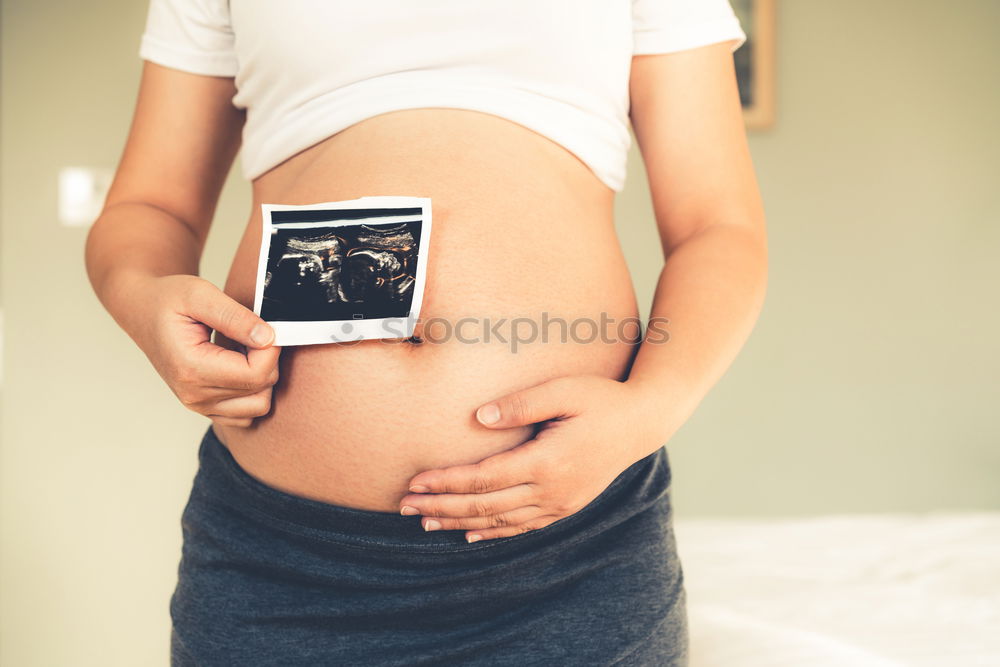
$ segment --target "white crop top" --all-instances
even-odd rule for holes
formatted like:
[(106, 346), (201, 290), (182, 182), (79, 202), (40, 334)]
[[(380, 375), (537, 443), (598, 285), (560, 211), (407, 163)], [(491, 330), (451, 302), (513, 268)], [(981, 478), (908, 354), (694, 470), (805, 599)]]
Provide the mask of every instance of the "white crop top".
[(498, 115), (533, 130), (570, 150), (615, 192), (623, 189), (629, 146), (629, 73), (632, 54), (668, 53), (732, 39), (733, 51), (747, 39), (728, 0), (244, 0), (151, 0), (138, 55), (158, 64), (198, 74), (235, 77), (234, 106), (247, 109), (242, 144), (242, 174), (251, 181), (293, 155), (368, 117), (398, 109), (426, 107), (466, 108)]

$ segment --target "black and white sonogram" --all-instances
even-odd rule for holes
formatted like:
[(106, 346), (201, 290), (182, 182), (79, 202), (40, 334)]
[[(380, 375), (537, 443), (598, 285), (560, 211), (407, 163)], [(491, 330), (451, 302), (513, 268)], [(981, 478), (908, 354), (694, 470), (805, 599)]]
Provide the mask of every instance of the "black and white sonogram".
[(346, 342), (382, 338), (403, 338), (411, 336), (420, 311), (425, 280), (427, 250), (431, 226), (431, 199), (426, 197), (370, 196), (357, 199), (300, 206), (264, 204), (261, 252), (258, 267), (254, 311), (275, 329), (277, 346)]

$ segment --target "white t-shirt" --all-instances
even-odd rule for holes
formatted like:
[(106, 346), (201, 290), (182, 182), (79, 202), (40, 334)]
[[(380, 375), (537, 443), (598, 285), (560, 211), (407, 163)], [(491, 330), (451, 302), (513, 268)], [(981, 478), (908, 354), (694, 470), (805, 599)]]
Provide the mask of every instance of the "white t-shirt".
[(423, 107), (467, 108), (500, 116), (544, 135), (576, 155), (608, 186), (618, 192), (624, 186), (627, 154), (630, 146), (628, 81), (632, 54), (668, 53), (732, 39), (733, 51), (747, 38), (727, 0), (290, 0), (151, 0), (139, 55), (158, 64), (198, 74), (235, 77), (234, 106), (247, 109), (242, 148), (243, 175), (250, 181), (293, 155), (366, 118), (394, 110)]

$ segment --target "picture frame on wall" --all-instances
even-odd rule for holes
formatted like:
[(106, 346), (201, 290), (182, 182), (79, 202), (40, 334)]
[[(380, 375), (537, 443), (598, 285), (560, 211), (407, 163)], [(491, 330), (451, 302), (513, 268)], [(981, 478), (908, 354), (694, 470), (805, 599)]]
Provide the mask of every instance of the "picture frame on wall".
[(734, 57), (739, 91), (746, 127), (752, 130), (768, 129), (773, 126), (775, 119), (775, 0), (731, 0), (732, 6), (747, 36), (747, 42), (734, 53)]

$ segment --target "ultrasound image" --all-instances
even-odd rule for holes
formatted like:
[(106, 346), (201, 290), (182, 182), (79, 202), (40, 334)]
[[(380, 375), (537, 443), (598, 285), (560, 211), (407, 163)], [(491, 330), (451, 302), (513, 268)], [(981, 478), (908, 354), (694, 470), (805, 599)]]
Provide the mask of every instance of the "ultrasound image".
[(414, 295), (421, 225), (419, 221), (365, 224), (304, 228), (273, 228), (267, 263), (260, 316), (266, 321), (312, 321), (372, 319), (408, 316)]

